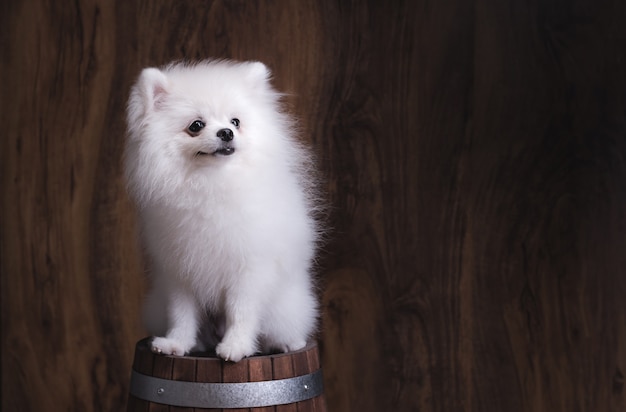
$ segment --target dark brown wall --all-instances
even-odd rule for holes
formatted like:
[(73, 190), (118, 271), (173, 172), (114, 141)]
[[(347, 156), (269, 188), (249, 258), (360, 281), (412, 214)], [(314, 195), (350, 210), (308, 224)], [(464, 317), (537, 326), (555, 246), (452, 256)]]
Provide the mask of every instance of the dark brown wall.
[(2, 410), (121, 411), (126, 400), (133, 345), (143, 334), (137, 316), (143, 289), (142, 266), (134, 236), (134, 218), (120, 178), (124, 107), (129, 87), (142, 67), (184, 58), (225, 57), (262, 60), (274, 70), (276, 87), (289, 93), (287, 104), (301, 120), (305, 137), (318, 151), (331, 203), (333, 235), (321, 258), (324, 312), (321, 344), (330, 411), (626, 411), (626, 104), (626, 4), (622, 1), (365, 1), (194, 1), (68, 2), (35, 0), (2, 2), (0, 12), (1, 54), (0, 71), (1, 183)]

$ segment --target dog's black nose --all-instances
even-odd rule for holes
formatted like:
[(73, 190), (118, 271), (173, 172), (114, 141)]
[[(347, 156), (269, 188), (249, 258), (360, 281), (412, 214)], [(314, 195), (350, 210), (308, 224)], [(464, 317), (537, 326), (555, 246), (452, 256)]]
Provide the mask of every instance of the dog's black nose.
[(233, 131), (229, 128), (225, 128), (223, 129), (218, 130), (217, 135), (222, 141), (227, 142), (232, 141), (234, 137)]

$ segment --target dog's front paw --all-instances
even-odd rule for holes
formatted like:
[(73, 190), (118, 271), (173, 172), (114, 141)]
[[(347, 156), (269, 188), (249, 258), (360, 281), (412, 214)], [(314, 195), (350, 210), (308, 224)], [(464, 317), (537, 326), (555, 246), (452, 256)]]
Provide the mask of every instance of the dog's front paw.
[(155, 337), (152, 342), (151, 347), (152, 352), (160, 354), (179, 356), (184, 356), (188, 352), (190, 348), (186, 348), (181, 342), (176, 340), (163, 337)]
[(268, 343), (264, 346), (263, 351), (268, 353), (276, 351), (280, 352), (285, 353), (296, 351), (301, 349), (305, 347), (307, 342), (304, 340), (300, 340), (287, 343)]
[(305, 347), (307, 342), (305, 341), (307, 340), (299, 340), (301, 341), (296, 341), (289, 343), (291, 344), (286, 345), (284, 352), (296, 351), (301, 349)]
[(251, 356), (257, 351), (253, 342), (248, 340), (242, 339), (225, 338), (216, 348), (216, 354), (221, 358), (227, 361), (237, 362), (246, 357)]

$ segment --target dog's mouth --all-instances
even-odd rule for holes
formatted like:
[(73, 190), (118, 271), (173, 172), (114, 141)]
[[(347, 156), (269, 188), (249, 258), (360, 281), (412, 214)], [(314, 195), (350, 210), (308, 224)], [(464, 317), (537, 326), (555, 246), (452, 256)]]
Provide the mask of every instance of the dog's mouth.
[(226, 147), (219, 149), (214, 152), (213, 151), (213, 155), (227, 156), (231, 155), (235, 152), (235, 148), (233, 147)]
[(235, 148), (233, 147), (225, 147), (218, 149), (211, 153), (206, 152), (202, 151), (198, 151), (195, 156), (207, 156), (211, 155), (216, 156), (227, 156), (231, 155), (235, 152)]

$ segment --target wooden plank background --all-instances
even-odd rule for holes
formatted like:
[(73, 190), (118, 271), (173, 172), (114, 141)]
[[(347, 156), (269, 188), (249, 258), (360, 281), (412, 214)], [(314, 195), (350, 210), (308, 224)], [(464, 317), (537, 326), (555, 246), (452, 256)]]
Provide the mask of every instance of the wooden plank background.
[(2, 195), (1, 220), (2, 411), (120, 411), (125, 405), (134, 344), (143, 334), (137, 316), (144, 285), (131, 205), (124, 192), (121, 171), (125, 103), (130, 86), (142, 67), (185, 58), (223, 57), (262, 60), (273, 69), (276, 87), (289, 93), (287, 106), (300, 118), (305, 138), (314, 145), (325, 174), (334, 236), (324, 249), (320, 263), (324, 307), (321, 345), (329, 411), (347, 411), (626, 411), (626, 103), (626, 2), (614, 0), (396, 1), (338, 0), (110, 1), (8, 0), (0, 4), (0, 123), (3, 128), (0, 150)]

